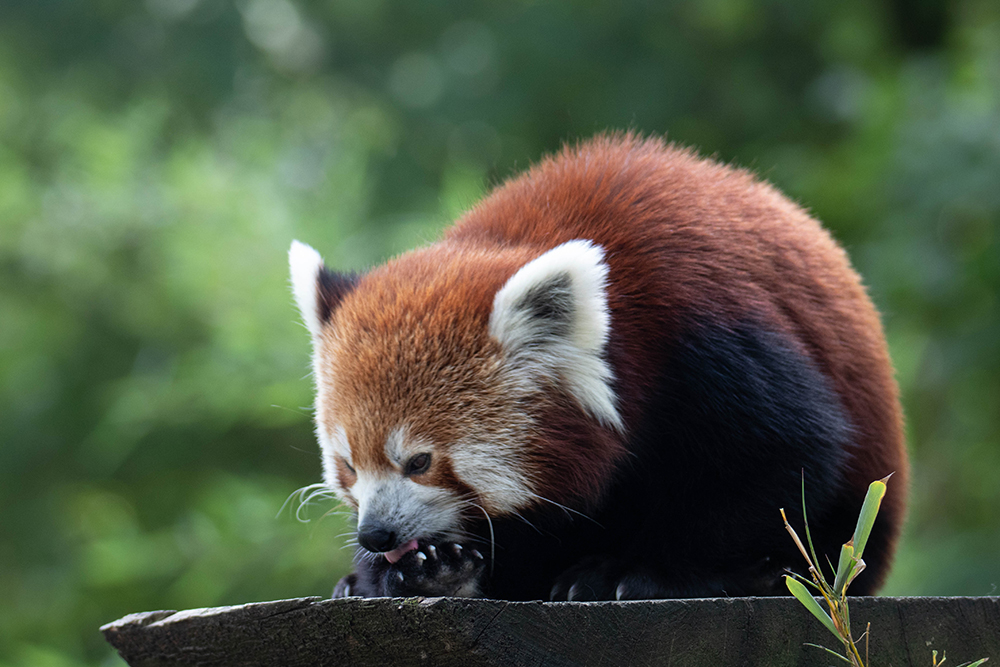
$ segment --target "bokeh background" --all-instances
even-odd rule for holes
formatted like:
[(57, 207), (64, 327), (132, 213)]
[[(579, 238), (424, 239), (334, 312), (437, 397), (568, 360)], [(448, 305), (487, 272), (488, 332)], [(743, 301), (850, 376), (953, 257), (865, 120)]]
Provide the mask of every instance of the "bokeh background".
[(132, 611), (207, 606), (328, 593), (349, 564), (344, 519), (315, 506), (301, 524), (283, 504), (293, 490), (319, 480), (320, 468), (309, 419), (308, 338), (291, 303), (284, 257), (292, 237), (310, 242), (337, 268), (358, 270), (429, 239), (491, 187), (563, 143), (613, 127), (657, 133), (756, 171), (812, 210), (846, 246), (882, 311), (905, 400), (913, 460), (912, 513), (887, 594), (997, 594), (1000, 572), (1000, 6), (993, 0), (667, 0), (572, 1), (402, 0), (3, 0), (0, 4), (0, 667), (120, 666), (96, 628)]

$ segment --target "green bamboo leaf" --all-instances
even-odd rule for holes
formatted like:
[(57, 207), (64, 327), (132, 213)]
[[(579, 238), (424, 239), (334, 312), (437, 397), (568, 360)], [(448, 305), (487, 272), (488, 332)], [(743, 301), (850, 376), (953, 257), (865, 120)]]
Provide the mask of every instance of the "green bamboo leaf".
[(826, 626), (835, 637), (840, 641), (840, 636), (830, 616), (819, 604), (812, 596), (803, 584), (792, 577), (786, 575), (785, 579), (787, 588), (800, 602), (811, 613)]
[(852, 541), (843, 545), (841, 551), (833, 588), (837, 596), (842, 596), (844, 592), (855, 564), (853, 543), (852, 545)]
[(882, 500), (885, 494), (887, 481), (891, 475), (883, 479), (871, 483), (865, 498), (852, 541), (854, 546), (854, 557), (860, 560), (867, 542)]
[(794, 572), (789, 575), (784, 576), (793, 576), (797, 580), (803, 584), (814, 589), (817, 592), (812, 595), (816, 596), (822, 596), (823, 592), (821, 587), (810, 579), (799, 574)]

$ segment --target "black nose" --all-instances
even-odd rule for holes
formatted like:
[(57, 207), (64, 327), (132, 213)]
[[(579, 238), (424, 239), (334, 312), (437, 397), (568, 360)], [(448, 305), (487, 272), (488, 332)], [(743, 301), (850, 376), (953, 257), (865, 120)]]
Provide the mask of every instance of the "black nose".
[(367, 524), (359, 526), (358, 537), (358, 541), (361, 546), (371, 552), (385, 552), (390, 551), (397, 546), (397, 534), (382, 524), (373, 523)]

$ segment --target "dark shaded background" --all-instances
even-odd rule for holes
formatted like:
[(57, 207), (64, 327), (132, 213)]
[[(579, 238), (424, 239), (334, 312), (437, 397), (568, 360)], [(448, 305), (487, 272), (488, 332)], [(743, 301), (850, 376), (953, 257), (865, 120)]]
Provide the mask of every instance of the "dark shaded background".
[(290, 301), (284, 254), (295, 236), (314, 245), (338, 268), (360, 269), (429, 239), (492, 185), (567, 141), (613, 127), (660, 134), (757, 171), (815, 212), (847, 247), (882, 310), (908, 413), (914, 468), (912, 514), (888, 594), (996, 594), (1000, 573), (1000, 5), (993, 0), (844, 0), (834, 3), (769, 0), (558, 2), (303, 0), (3, 0), (0, 14), (0, 667), (119, 664), (95, 629), (131, 611), (216, 605), (329, 592), (349, 563), (343, 519), (313, 507), (306, 525), (279, 508), (293, 490), (320, 479), (309, 416), (308, 341)]

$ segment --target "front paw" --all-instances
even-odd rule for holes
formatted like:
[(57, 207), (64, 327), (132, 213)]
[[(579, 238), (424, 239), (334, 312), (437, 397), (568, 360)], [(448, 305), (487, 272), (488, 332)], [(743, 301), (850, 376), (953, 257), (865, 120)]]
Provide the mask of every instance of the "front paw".
[(417, 549), (406, 554), (390, 567), (385, 574), (385, 588), (387, 596), (396, 597), (421, 596), (430, 597), (446, 596), (459, 597), (474, 597), (480, 594), (480, 580), (485, 569), (485, 558), (476, 548), (455, 543), (435, 544), (421, 543)]
[(585, 559), (559, 576), (551, 590), (550, 597), (551, 601), (588, 601), (648, 599), (660, 597), (661, 587), (652, 575), (641, 568), (630, 565), (609, 557), (592, 556)]

